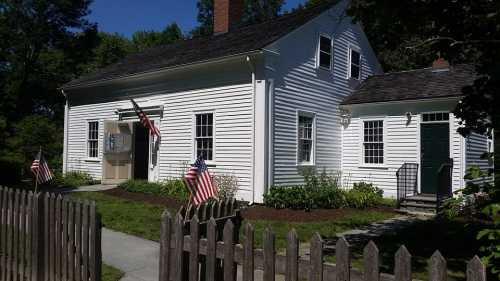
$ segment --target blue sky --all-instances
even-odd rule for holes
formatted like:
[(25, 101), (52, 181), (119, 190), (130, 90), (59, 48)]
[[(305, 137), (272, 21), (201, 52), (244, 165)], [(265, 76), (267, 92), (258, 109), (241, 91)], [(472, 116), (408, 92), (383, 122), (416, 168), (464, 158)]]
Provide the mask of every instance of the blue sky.
[[(187, 32), (197, 25), (196, 17), (197, 13), (196, 0), (94, 0), (91, 6), (91, 13), (88, 18), (92, 21), (98, 23), (99, 30), (109, 32), (115, 32), (130, 37), (132, 33), (138, 30), (161, 30), (168, 24), (174, 21), (178, 23), (183, 31)], [(304, 0), (287, 0), (284, 7), (285, 11), (295, 7), (300, 3), (306, 2)]]

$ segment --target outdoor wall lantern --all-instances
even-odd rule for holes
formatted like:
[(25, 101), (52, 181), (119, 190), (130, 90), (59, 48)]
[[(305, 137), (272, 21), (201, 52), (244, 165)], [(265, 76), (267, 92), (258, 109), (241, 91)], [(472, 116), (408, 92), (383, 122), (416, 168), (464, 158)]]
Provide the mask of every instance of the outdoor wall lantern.
[(412, 118), (412, 112), (406, 112), (407, 122), (406, 121), (406, 126), (410, 125)]

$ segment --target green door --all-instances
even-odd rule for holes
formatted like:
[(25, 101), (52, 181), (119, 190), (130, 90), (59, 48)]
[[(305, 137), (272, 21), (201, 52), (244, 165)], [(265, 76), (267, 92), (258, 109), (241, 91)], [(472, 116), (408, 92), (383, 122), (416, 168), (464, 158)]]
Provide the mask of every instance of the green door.
[(449, 159), (449, 123), (423, 123), (421, 126), (421, 192), (428, 194), (435, 194), (437, 191), (438, 171), (441, 165)]

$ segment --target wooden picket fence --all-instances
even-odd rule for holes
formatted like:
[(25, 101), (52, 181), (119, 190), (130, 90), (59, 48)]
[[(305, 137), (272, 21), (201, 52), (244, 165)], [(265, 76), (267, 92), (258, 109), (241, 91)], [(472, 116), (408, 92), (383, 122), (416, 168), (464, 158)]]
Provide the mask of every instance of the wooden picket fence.
[(95, 203), (79, 202), (48, 193), (35, 193), (0, 187), (0, 207), (1, 211), (0, 224), (0, 281), (7, 281), (63, 281), (99, 281), (101, 277), (101, 229), (100, 218), (96, 210)]
[[(222, 239), (217, 238), (217, 223), (213, 217), (207, 223), (206, 237), (200, 237), (198, 216), (193, 216), (190, 221), (190, 233), (186, 235), (184, 231), (184, 218), (179, 212), (174, 221), (169, 212), (165, 211), (162, 217), (160, 249), (160, 281), (196, 281), (200, 280), (213, 281), (217, 280), (232, 281), (236, 280), (236, 272), (239, 264), (243, 281), (255, 281), (255, 270), (263, 270), (263, 281), (274, 281), (277, 274), (284, 275), (286, 281), (295, 281), (299, 280), (320, 281), (326, 280), (339, 281), (359, 280), (364, 281), (412, 281), (411, 256), (405, 246), (401, 246), (395, 255), (395, 265), (394, 274), (379, 273), (379, 250), (373, 242), (369, 242), (364, 249), (363, 262), (363, 270), (353, 269), (351, 265), (349, 244), (344, 238), (340, 238), (336, 244), (336, 264), (325, 263), (323, 253), (324, 242), (319, 234), (315, 234), (310, 241), (310, 259), (305, 259), (299, 256), (299, 241), (296, 231), (292, 230), (288, 233), (286, 255), (276, 254), (275, 241), (275, 235), (270, 229), (266, 229), (263, 234), (263, 249), (254, 249), (254, 230), (252, 224), (246, 224), (243, 231), (244, 235), (243, 243), (235, 243), (235, 227), (231, 220), (227, 220), (224, 226)], [(437, 250), (430, 259), (429, 281), (445, 281), (447, 277), (447, 268), (446, 261)], [(467, 265), (467, 281), (486, 281), (485, 267), (476, 255)], [(220, 260), (223, 271), (222, 277), (217, 277), (216, 270)], [(188, 260), (180, 258), (186, 252), (189, 256)], [(202, 259), (206, 263), (204, 267), (200, 266)], [(188, 271), (184, 270), (187, 265)]]

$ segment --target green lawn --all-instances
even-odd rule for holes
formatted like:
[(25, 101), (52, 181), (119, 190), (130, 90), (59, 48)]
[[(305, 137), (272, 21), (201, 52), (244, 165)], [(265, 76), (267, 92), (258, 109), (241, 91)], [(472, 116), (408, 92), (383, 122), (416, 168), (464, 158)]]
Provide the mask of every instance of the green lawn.
[[(311, 222), (289, 222), (277, 221), (255, 220), (248, 220), (254, 226), (255, 232), (255, 243), (258, 248), (262, 245), (262, 234), (266, 227), (270, 227), (276, 235), (276, 245), (277, 249), (282, 249), (286, 248), (286, 238), (288, 231), (294, 228), (296, 231), (301, 242), (308, 242), (316, 231), (325, 237), (331, 237), (338, 233), (351, 229), (370, 224), (374, 222), (384, 220), (395, 216), (395, 214), (389, 212), (370, 210), (354, 210), (353, 212), (334, 220), (330, 220)], [(242, 226), (241, 233), (243, 230)]]
[(102, 265), (101, 280), (104, 281), (117, 281), (121, 279), (123, 277), (124, 273), (118, 269), (115, 268), (110, 266), (103, 263)]
[[(412, 256), (412, 264), (413, 278), (424, 280), (428, 280), (428, 260), (437, 248), (447, 261), (448, 271), (448, 280), (465, 280), (465, 274), (466, 264), (474, 255), (479, 254), (479, 250), (480, 246), (475, 237), (479, 229), (485, 228), (481, 224), (456, 220), (452, 221), (440, 220), (430, 220), (417, 223), (409, 227), (391, 234), (386, 235), (373, 239), (380, 251), (381, 265), (381, 271), (392, 274), (394, 269), (394, 254), (401, 245), (405, 245)], [(351, 244), (353, 267), (362, 268), (362, 251), (365, 244)], [(330, 256), (325, 259), (330, 262), (335, 262), (335, 258)]]
[[(129, 200), (127, 200), (97, 192), (76, 192), (68, 195), (74, 198), (96, 201), (98, 212), (101, 214), (103, 226), (118, 231), (142, 237), (150, 240), (159, 241), (160, 232), (161, 215), (166, 207)], [(171, 213), (174, 214), (175, 210), (171, 210)]]

